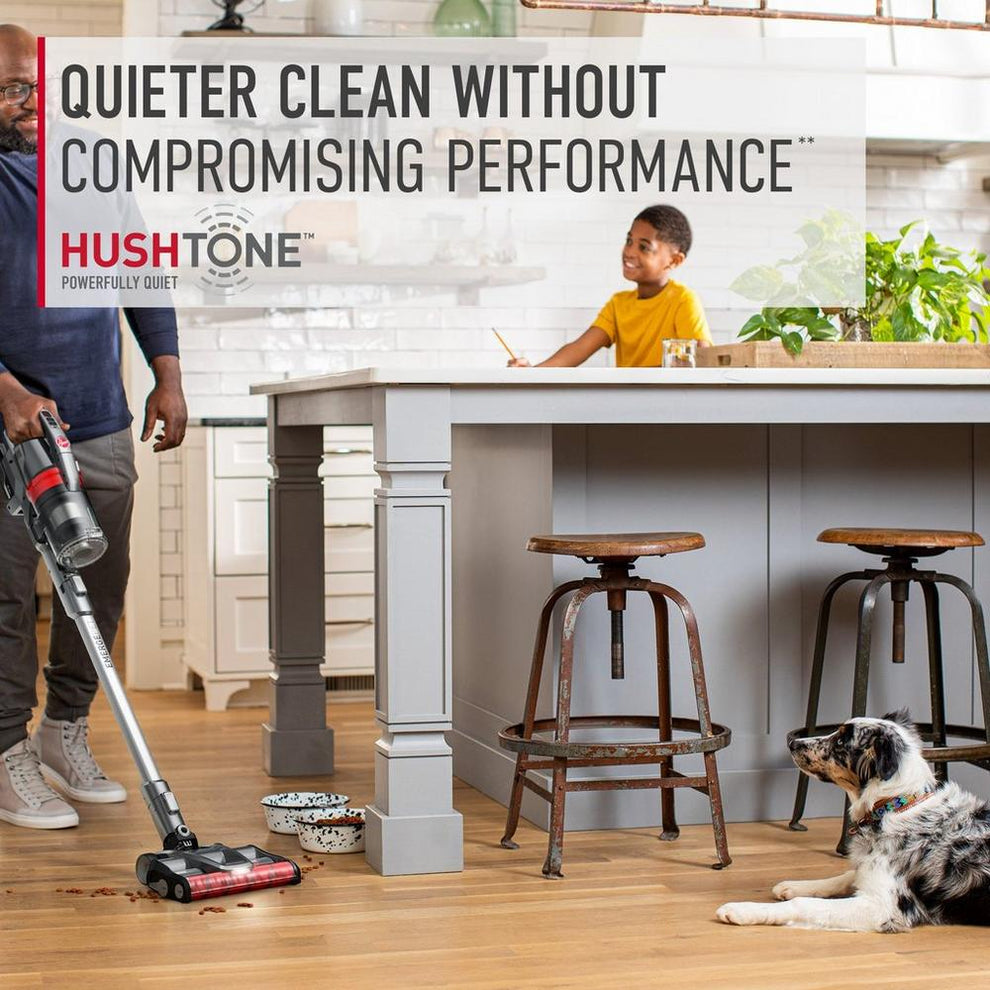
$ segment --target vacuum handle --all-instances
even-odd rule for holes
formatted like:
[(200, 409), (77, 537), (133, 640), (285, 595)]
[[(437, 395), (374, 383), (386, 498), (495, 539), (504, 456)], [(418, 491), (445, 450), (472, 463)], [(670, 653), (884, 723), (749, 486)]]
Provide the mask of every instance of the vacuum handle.
[(62, 475), (66, 489), (71, 492), (78, 491), (82, 488), (77, 464), (71, 452), (71, 445), (67, 437), (54, 416), (48, 409), (41, 409), (39, 415), (43, 436), (53, 461), (59, 469)]

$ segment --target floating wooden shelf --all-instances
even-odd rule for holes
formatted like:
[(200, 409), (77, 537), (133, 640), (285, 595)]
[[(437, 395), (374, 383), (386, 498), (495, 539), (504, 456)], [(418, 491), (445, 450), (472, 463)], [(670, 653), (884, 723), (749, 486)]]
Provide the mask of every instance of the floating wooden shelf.
[[(543, 267), (426, 264), (422, 265), (396, 265), (307, 263), (303, 269), (257, 269), (250, 276), (258, 284), (341, 285), (391, 285), (448, 287), (456, 290), (458, 305), (478, 305), (480, 290), (521, 284), (542, 280), (547, 276)], [(276, 304), (257, 306), (254, 310), (325, 308), (321, 306), (280, 306)], [(231, 296), (231, 310), (241, 318), (251, 310), (238, 305), (238, 296)], [(214, 313), (222, 313), (226, 307), (210, 308)]]

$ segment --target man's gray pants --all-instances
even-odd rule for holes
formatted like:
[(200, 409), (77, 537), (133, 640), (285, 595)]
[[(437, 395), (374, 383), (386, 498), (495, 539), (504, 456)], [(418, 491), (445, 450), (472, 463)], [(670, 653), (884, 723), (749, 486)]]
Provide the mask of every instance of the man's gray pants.
[[(22, 518), (9, 515), (0, 505), (0, 753), (27, 736), (27, 725), (38, 702), (36, 688), (38, 664), (36, 639), (35, 584), (38, 556)], [(95, 619), (108, 648), (112, 648), (122, 610), (129, 571), (129, 534), (136, 476), (132, 434), (129, 429), (73, 444), (72, 448), (83, 474), (84, 486), (109, 545), (103, 557), (80, 572), (91, 597)], [(44, 671), (47, 684), (46, 715), (52, 719), (73, 720), (87, 715), (98, 685), (98, 678), (73, 621), (68, 618), (56, 595), (53, 601), (48, 663)]]

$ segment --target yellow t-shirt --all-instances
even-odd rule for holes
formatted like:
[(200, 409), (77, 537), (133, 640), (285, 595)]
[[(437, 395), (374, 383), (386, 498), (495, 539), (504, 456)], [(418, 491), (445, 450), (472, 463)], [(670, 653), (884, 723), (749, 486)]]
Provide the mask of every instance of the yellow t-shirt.
[(702, 305), (697, 295), (683, 284), (670, 279), (662, 290), (653, 298), (639, 299), (636, 289), (618, 292), (612, 296), (599, 313), (593, 324), (605, 332), (616, 347), (616, 367), (641, 367), (660, 366), (662, 362), (662, 339), (667, 338), (691, 338), (711, 343), (711, 337)]

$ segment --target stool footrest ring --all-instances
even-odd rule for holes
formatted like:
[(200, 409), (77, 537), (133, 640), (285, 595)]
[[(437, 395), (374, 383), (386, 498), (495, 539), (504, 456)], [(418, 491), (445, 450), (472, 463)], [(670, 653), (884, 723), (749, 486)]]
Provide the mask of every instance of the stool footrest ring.
[[(715, 752), (728, 746), (731, 739), (731, 729), (712, 722), (712, 735), (699, 738), (644, 742), (561, 742), (550, 739), (524, 738), (524, 724), (519, 723), (505, 728), (499, 732), (499, 742), (503, 749), (530, 755), (573, 760), (587, 760), (603, 764), (613, 760), (623, 762), (652, 762), (691, 754)], [(647, 728), (659, 731), (659, 719), (655, 716), (632, 716), (608, 715), (572, 717), (569, 722), (571, 730), (594, 728)], [(701, 734), (699, 720), (674, 717), (671, 721), (673, 729)], [(553, 732), (556, 727), (555, 719), (543, 719), (534, 721), (533, 733)]]

